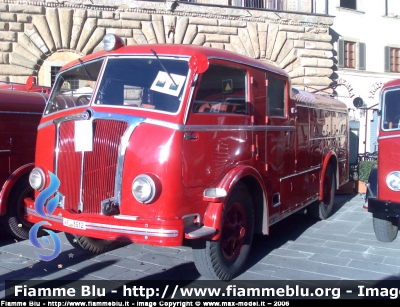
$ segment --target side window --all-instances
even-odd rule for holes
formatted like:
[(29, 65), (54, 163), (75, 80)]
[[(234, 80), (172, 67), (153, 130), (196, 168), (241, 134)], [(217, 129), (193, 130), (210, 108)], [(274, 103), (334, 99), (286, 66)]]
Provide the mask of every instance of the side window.
[(325, 124), (325, 119), (324, 112), (325, 111), (312, 108), (310, 111), (311, 138), (316, 138), (324, 136), (323, 132)]
[(272, 76), (268, 76), (267, 97), (267, 115), (275, 117), (284, 117), (285, 115), (285, 80), (278, 79)]
[(322, 132), (323, 136), (330, 136), (331, 134), (331, 129), (332, 129), (331, 125), (332, 119), (332, 115), (331, 111), (324, 111), (325, 121), (325, 125)]
[(246, 99), (247, 95), (246, 91), (247, 87), (247, 71), (244, 69), (236, 67), (221, 65), (211, 64), (207, 71), (202, 74), (194, 102), (193, 112), (198, 113), (222, 113), (247, 114), (247, 104)]
[(383, 129), (386, 130), (396, 129), (400, 129), (400, 104), (398, 103), (400, 98), (400, 90), (393, 90), (385, 93), (383, 103), (382, 109), (383, 113), (382, 121)]

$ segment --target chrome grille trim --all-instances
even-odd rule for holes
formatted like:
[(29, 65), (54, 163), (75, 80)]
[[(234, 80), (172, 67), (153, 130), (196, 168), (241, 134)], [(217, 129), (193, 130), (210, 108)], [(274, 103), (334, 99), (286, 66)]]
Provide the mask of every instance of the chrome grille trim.
[[(115, 169), (114, 177), (112, 178), (113, 184), (111, 189), (104, 178), (104, 182), (110, 191), (104, 193), (114, 198), (117, 204), (121, 204), (122, 171), (127, 147), (129, 144), (129, 140), (134, 130), (146, 118), (141, 118), (130, 116), (105, 113), (98, 113), (88, 109), (88, 111), (78, 114), (57, 119), (52, 123), (56, 124), (56, 139), (55, 160), (54, 170), (56, 175), (59, 176), (60, 168), (60, 154), (62, 138), (60, 133), (62, 124), (77, 120), (89, 120), (103, 127), (102, 132), (94, 132), (94, 146), (93, 150), (102, 155), (108, 164), (103, 168), (95, 167), (99, 164), (96, 160), (97, 156), (92, 152), (86, 152), (80, 155), (80, 167), (79, 171), (80, 175), (79, 186), (79, 200), (77, 205), (79, 210), (84, 211), (90, 210), (97, 213), (101, 213), (101, 202), (99, 202), (95, 211), (92, 202), (88, 209), (84, 195), (90, 195), (85, 192), (85, 184), (90, 186), (85, 180), (84, 176), (90, 176), (92, 177), (92, 186), (97, 187), (94, 182), (93, 177), (98, 173), (103, 173)], [(107, 158), (107, 146), (113, 147), (116, 155), (115, 163)], [(120, 134), (112, 136), (106, 133), (112, 129), (116, 127)], [(74, 136), (70, 136), (69, 145), (64, 149), (68, 152), (75, 153), (71, 146), (71, 140)], [(92, 169), (85, 175), (85, 163), (89, 163), (89, 158)], [(103, 138), (104, 142), (98, 143), (96, 148), (95, 139), (98, 137)], [(71, 189), (66, 183), (63, 188), (67, 189)], [(104, 120), (109, 121), (109, 123), (101, 122)], [(67, 133), (72, 134), (71, 129)], [(120, 125), (124, 122), (124, 127)], [(65, 207), (68, 209), (72, 205)], [(97, 195), (95, 191), (93, 195)], [(75, 171), (71, 170), (72, 174)]]

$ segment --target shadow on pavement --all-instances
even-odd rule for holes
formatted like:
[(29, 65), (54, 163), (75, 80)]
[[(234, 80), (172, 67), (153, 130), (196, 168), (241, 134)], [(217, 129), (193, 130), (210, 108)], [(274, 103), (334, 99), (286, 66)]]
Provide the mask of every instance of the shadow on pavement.
[[(303, 210), (301, 210), (297, 213), (293, 214), (271, 226), (269, 230), (269, 235), (264, 235), (258, 234), (254, 235), (251, 252), (245, 266), (245, 271), (256, 265), (261, 260), (266, 257), (269, 253), (285, 244), (289, 241), (294, 241), (300, 237), (304, 232), (318, 222), (318, 220), (316, 220), (309, 215)], [(350, 194), (346, 195), (335, 195), (335, 203), (331, 215), (335, 215), (335, 213), (347, 202), (358, 195), (355, 194)]]

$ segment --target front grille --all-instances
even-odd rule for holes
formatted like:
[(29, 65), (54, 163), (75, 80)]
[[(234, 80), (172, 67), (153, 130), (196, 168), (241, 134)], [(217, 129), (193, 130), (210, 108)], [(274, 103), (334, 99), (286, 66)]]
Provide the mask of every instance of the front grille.
[(58, 166), (57, 175), (60, 181), (60, 185), (59, 190), (63, 195), (67, 196), (64, 204), (64, 208), (69, 209), (74, 209), (77, 213), (78, 209), (80, 184), (80, 174), (82, 152), (75, 152), (74, 147), (74, 122), (72, 121), (61, 123), (59, 134), (59, 143)]
[[(127, 123), (113, 120), (93, 120), (93, 151), (89, 152), (84, 152), (83, 161), (83, 177), (81, 176), (82, 162), (82, 153), (74, 151), (74, 121), (62, 122), (60, 126), (59, 137), (58, 170), (57, 175), (60, 181), (59, 191), (65, 196), (64, 203), (64, 208), (73, 210), (78, 213), (80, 198), (80, 194), (82, 193), (83, 212), (97, 214), (101, 213), (101, 202), (114, 196), (114, 191), (118, 152), (118, 148), (123, 134), (127, 128)], [(81, 177), (83, 178), (82, 187), (81, 192)]]

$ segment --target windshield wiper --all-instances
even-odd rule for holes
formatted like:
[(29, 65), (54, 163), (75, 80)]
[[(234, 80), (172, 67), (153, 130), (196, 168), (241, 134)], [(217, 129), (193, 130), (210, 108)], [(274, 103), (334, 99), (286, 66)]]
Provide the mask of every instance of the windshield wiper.
[(91, 81), (94, 81), (92, 77), (87, 70), (84, 63), (83, 62), (79, 57), (78, 60), (81, 65), (82, 65), (87, 75)]
[(150, 49), (151, 51), (155, 56), (159, 62), (164, 71), (165, 71), (175, 86), (178, 86), (175, 82), (170, 74), (161, 61), (156, 53), (153, 49)]

